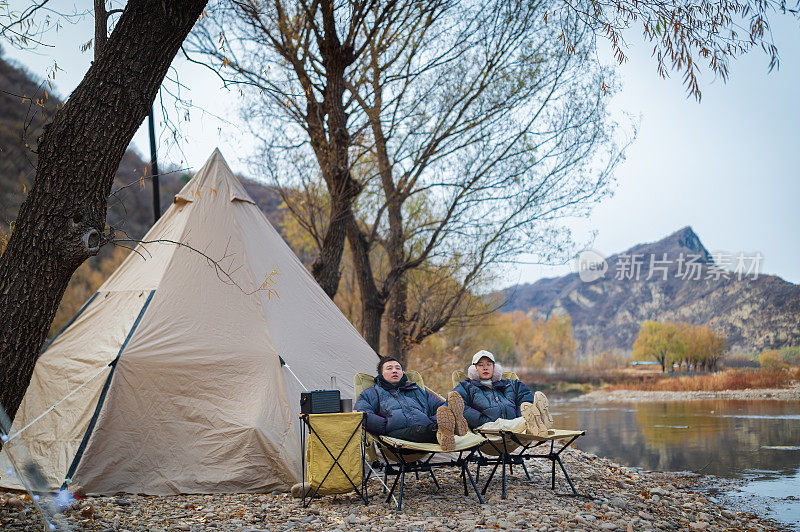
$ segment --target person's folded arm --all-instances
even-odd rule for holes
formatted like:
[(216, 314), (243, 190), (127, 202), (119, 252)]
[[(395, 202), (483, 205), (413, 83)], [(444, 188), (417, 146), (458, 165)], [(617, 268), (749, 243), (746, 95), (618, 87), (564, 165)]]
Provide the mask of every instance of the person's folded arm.
[(460, 395), (464, 401), (465, 406), (463, 415), (467, 421), (470, 428), (476, 428), (487, 422), (492, 421), (490, 418), (471, 406), (472, 400), (464, 386), (460, 382), (454, 390)]
[(519, 410), (520, 405), (525, 402), (534, 403), (534, 394), (525, 384), (518, 380), (514, 381), (515, 385), (516, 399), (516, 406)]
[(387, 420), (386, 418), (378, 414), (379, 410), (379, 400), (378, 395), (372, 388), (368, 388), (360, 394), (354, 409), (357, 411), (366, 413), (366, 427), (368, 432), (381, 435), (386, 434)]
[(427, 413), (430, 419), (435, 420), (437, 410), (441, 406), (445, 404), (443, 401), (430, 391), (424, 390), (427, 400)]

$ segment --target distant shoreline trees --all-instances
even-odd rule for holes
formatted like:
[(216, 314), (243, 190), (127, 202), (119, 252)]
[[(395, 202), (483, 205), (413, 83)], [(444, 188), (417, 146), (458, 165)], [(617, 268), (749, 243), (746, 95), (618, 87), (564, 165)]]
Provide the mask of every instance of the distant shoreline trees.
[(710, 327), (671, 322), (644, 321), (633, 345), (632, 358), (640, 361), (653, 360), (659, 363), (663, 373), (675, 364), (682, 365), (692, 369), (702, 368), (708, 370), (713, 370), (724, 352), (725, 344), (725, 337), (715, 333)]

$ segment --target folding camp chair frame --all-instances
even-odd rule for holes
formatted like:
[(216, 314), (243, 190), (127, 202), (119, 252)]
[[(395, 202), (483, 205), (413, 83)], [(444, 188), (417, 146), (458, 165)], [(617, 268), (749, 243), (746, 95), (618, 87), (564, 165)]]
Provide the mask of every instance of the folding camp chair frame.
[[(524, 443), (519, 439), (516, 433), (505, 430), (485, 432), (475, 428), (475, 432), (487, 438), (488, 443), (499, 456), (489, 458), (479, 450), (474, 460), (477, 464), (476, 479), (479, 479), (480, 467), (494, 465), (492, 470), (482, 490), (484, 495), (497, 469), (501, 465), (502, 487), (501, 498), (506, 499), (506, 468), (512, 473), (513, 464), (518, 464), (522, 466), (528, 480), (532, 480), (523, 460), (534, 458), (543, 458), (551, 461), (551, 489), (555, 491), (556, 463), (559, 465), (573, 493), (565, 496), (579, 496), (560, 456), (563, 451), (572, 445), (578, 437), (585, 435), (585, 431), (569, 436), (538, 441), (534, 440)], [(547, 454), (537, 453), (527, 453), (529, 449), (536, 448), (550, 441), (550, 449)], [(509, 440), (521, 448), (519, 452), (507, 449)], [(502, 448), (498, 447), (498, 442), (493, 442), (491, 436), (501, 436), (501, 444)], [(555, 442), (567, 439), (570, 439), (559, 448), (555, 450)]]
[[(372, 435), (377, 441), (377, 447), (384, 459), (384, 479), (388, 479), (388, 476), (396, 476), (386, 499), (387, 504), (391, 499), (399, 482), (400, 488), (398, 495), (398, 512), (402, 510), (402, 505), (406, 473), (414, 473), (419, 479), (419, 472), (429, 472), (438, 491), (440, 487), (433, 471), (433, 467), (459, 467), (464, 490), (464, 496), (468, 495), (467, 478), (468, 478), (480, 503), (484, 503), (483, 499), (474, 478), (469, 470), (468, 465), (483, 442), (478, 443), (473, 447), (459, 451), (457, 459), (444, 462), (430, 463), (434, 456), (439, 453), (432, 452), (425, 458), (412, 461), (408, 461), (404, 458), (404, 454), (421, 454), (419, 450), (404, 448), (386, 440), (380, 436)], [(396, 463), (387, 455), (386, 448), (398, 459)]]
[[(365, 505), (369, 504), (366, 486), (367, 478), (365, 467), (365, 457), (366, 433), (365, 426), (366, 414), (362, 414), (362, 419), (354, 429), (336, 457), (326, 444), (323, 438), (310, 423), (309, 416), (314, 414), (300, 414), (301, 424), (301, 450), (302, 478), (304, 483), (306, 478), (306, 450), (307, 432), (316, 435), (324, 449), (333, 460), (331, 465), (322, 480), (312, 492), (306, 496), (306, 488), (302, 488), (302, 507), (307, 508), (318, 494), (325, 481), (336, 466), (352, 486), (357, 495), (362, 499)], [(342, 455), (355, 436), (360, 430), (361, 438), (360, 445), (362, 477), (361, 484), (361, 491), (356, 485), (339, 462)]]

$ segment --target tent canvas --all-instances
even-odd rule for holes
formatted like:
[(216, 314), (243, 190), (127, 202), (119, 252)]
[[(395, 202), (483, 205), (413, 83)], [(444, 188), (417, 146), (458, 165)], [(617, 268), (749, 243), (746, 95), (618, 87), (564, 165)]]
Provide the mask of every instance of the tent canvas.
[[(155, 494), (238, 492), (284, 489), (301, 479), (298, 414), (300, 385), (281, 363), (282, 358), (309, 389), (328, 389), (334, 376), (343, 398), (353, 398), (352, 375), (373, 369), (377, 355), (320, 288), (235, 177), (217, 149), (203, 167), (177, 194), (173, 204), (70, 324), (43, 350), (11, 430), (11, 436), (92, 376), (96, 377), (15, 438), (39, 463), (52, 490), (60, 487), (67, 477), (91, 493), (108, 494), (119, 492)], [(5, 448), (0, 455), (0, 487), (18, 488), (14, 479), (6, 474), (9, 464)]]

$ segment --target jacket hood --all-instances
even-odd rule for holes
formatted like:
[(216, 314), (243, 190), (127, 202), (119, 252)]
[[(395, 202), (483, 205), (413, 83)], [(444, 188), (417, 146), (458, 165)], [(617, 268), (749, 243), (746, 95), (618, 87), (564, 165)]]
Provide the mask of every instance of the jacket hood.
[[(494, 363), (494, 372), (491, 379), (493, 383), (498, 382), (501, 378), (503, 371), (503, 367), (498, 363)], [(467, 375), (469, 379), (480, 382), (480, 378), (478, 374), (477, 369), (475, 365), (471, 364), (467, 369)]]

